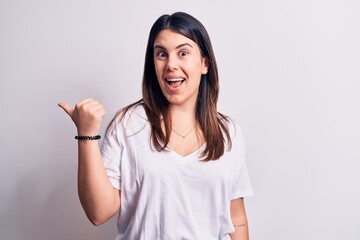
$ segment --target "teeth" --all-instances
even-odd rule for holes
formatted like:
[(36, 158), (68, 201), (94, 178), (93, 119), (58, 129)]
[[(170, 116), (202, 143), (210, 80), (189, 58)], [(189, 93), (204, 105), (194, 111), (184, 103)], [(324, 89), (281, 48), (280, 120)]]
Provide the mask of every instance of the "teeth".
[(182, 81), (185, 79), (183, 78), (170, 78), (172, 79), (166, 78), (166, 80), (172, 82)]

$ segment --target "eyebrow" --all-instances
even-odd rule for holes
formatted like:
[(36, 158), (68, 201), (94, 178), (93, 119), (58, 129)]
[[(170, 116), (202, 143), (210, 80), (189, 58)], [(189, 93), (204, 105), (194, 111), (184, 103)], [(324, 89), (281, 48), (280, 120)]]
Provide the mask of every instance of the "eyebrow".
[[(177, 46), (176, 45), (176, 49), (178, 49), (184, 46), (190, 46), (192, 48), (194, 47), (190, 44), (188, 43), (184, 43), (182, 44), (181, 44)], [(164, 49), (165, 51), (165, 47), (162, 46), (158, 44), (157, 43), (154, 47), (154, 51), (156, 48)]]

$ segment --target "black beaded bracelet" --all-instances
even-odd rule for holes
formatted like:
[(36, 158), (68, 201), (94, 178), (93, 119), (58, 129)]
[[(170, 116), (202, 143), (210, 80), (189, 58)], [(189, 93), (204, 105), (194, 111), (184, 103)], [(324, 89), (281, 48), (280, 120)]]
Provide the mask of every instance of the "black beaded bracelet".
[(98, 140), (102, 137), (99, 135), (95, 135), (97, 136), (75, 136), (75, 139), (80, 140)]

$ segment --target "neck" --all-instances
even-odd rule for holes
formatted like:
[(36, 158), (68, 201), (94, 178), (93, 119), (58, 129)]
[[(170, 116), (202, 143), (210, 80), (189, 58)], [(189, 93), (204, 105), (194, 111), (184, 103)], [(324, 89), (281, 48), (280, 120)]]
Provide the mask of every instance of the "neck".
[(170, 111), (172, 122), (175, 125), (180, 127), (182, 126), (186, 128), (186, 126), (190, 125), (194, 125), (196, 121), (195, 112), (196, 111), (195, 106), (188, 107), (180, 106), (175, 106), (175, 105), (170, 107)]

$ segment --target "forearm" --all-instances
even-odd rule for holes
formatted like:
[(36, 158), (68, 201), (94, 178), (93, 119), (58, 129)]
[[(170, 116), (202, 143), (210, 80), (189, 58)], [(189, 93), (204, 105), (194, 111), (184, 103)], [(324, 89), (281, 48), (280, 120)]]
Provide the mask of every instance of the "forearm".
[(235, 230), (230, 236), (232, 240), (247, 240), (249, 239), (248, 226), (246, 214), (242, 216), (235, 218), (232, 219), (232, 220)]
[(248, 240), (249, 238), (249, 232), (246, 215), (237, 218), (233, 218), (232, 220), (235, 228), (235, 233), (234, 231), (231, 235), (230, 233), (231, 240)]
[(78, 190), (80, 201), (89, 219), (94, 225), (98, 225), (106, 221), (114, 215), (119, 210), (120, 202), (119, 191), (114, 189), (106, 173), (101, 156), (98, 143), (97, 141), (79, 141), (78, 146)]

